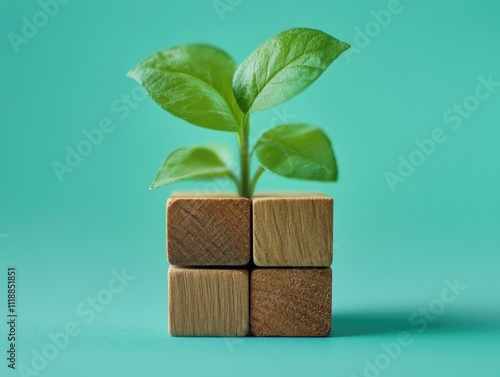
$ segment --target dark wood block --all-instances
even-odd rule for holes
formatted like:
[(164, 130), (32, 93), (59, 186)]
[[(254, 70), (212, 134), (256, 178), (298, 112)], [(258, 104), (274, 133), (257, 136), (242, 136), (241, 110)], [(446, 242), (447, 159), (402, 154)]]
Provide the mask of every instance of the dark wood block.
[(247, 198), (241, 198), (229, 195), (207, 196), (197, 196), (190, 194), (174, 194), (167, 202), (167, 250), (168, 260), (171, 265), (190, 266), (244, 266), (250, 261), (251, 247), (251, 200)]
[(168, 275), (168, 295), (169, 331), (172, 336), (244, 336), (248, 334), (249, 324), (249, 275), (247, 270), (181, 268), (177, 267), (170, 267)]
[(253, 198), (253, 258), (255, 265), (263, 267), (328, 267), (332, 264), (333, 252), (333, 199), (321, 194), (280, 194), (276, 195), (263, 195)]
[(331, 328), (332, 270), (328, 268), (309, 268), (305, 269), (293, 268), (285, 268), (279, 269), (268, 268), (251, 270), (250, 285), (250, 331), (253, 336), (326, 336), (330, 334)]

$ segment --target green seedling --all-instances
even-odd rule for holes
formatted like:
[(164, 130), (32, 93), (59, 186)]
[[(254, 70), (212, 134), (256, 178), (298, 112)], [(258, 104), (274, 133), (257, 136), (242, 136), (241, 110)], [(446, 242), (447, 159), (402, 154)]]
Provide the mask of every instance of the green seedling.
[[(279, 105), (302, 91), (314, 82), (327, 68), (336, 59), (351, 46), (319, 30), (303, 28), (295, 28), (283, 32), (262, 44), (238, 66), (231, 57), (219, 49), (208, 45), (182, 45), (153, 54), (133, 68), (127, 75), (142, 85), (149, 96), (166, 111), (194, 125), (219, 131), (234, 132), (237, 136), (239, 151), (239, 174), (233, 171), (228, 161), (231, 152), (228, 147), (214, 144), (180, 148), (168, 155), (151, 185), (151, 189), (190, 179), (213, 179), (225, 177), (234, 181), (240, 196), (251, 197), (262, 174), (268, 171), (285, 177), (326, 182), (337, 180), (338, 174), (336, 161), (330, 140), (321, 129), (305, 124), (292, 124), (280, 125), (265, 132), (250, 150), (249, 141), (250, 115)], [(260, 164), (251, 178), (251, 161), (255, 154)]]

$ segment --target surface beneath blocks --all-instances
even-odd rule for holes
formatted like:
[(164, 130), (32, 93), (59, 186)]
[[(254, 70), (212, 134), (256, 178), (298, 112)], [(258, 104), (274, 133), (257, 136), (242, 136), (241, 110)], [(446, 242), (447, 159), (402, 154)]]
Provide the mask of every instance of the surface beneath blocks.
[(169, 331), (172, 336), (244, 336), (248, 334), (249, 326), (249, 275), (247, 270), (198, 269), (188, 268), (170, 267), (168, 274), (168, 297)]
[(256, 269), (251, 271), (250, 286), (250, 330), (252, 335), (259, 336), (328, 336), (331, 330), (331, 314), (332, 272), (331, 268), (285, 269)]
[(168, 260), (171, 265), (190, 266), (243, 266), (249, 262), (251, 251), (251, 203), (250, 199), (218, 195), (206, 197), (183, 194), (178, 194), (171, 197), (167, 203), (167, 248)]
[(333, 256), (333, 199), (321, 194), (298, 195), (289, 194), (282, 196), (264, 196), (253, 198), (253, 257), (255, 265), (263, 267), (327, 267), (331, 265)]

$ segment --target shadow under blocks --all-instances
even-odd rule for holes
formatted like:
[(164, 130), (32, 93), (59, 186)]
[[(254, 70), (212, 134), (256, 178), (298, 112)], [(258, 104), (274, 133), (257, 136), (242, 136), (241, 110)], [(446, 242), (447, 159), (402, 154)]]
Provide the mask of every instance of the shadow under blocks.
[(169, 333), (173, 336), (267, 336), (312, 337), (327, 336), (331, 333), (332, 313), (332, 272), (331, 268), (333, 253), (333, 199), (321, 194), (275, 194), (262, 195), (249, 199), (230, 194), (210, 195), (198, 195), (187, 193), (175, 193), (167, 200), (167, 254), (170, 267), (168, 271), (168, 305)]

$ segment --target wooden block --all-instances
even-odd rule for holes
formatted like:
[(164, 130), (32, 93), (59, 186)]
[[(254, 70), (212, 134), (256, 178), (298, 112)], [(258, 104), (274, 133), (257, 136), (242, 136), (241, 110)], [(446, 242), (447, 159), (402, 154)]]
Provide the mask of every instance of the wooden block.
[(171, 267), (168, 274), (168, 293), (169, 333), (174, 336), (244, 336), (248, 334), (249, 326), (249, 275), (247, 270), (200, 269)]
[(168, 260), (171, 265), (192, 266), (243, 266), (249, 262), (251, 253), (251, 201), (247, 198), (240, 198), (231, 194), (225, 195), (197, 196), (190, 194), (174, 194), (167, 202), (167, 250)]
[(256, 265), (268, 267), (276, 266), (291, 267), (327, 267), (331, 265), (333, 256), (333, 199), (321, 194), (287, 194), (289, 195), (255, 197), (253, 201), (253, 260)]
[(331, 328), (331, 313), (332, 273), (331, 268), (283, 269), (269, 269), (256, 269), (251, 272), (250, 293), (250, 331), (252, 335), (259, 336), (326, 336), (330, 334)]

